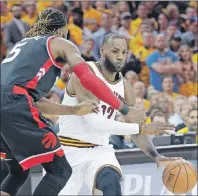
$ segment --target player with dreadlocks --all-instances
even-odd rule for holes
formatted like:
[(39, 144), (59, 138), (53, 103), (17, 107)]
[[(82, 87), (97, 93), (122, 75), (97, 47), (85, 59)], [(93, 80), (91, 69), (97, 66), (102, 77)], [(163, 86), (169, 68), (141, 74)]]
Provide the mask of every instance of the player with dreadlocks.
[(72, 43), (64, 38), (68, 31), (65, 17), (63, 13), (52, 9), (48, 9), (39, 13), (36, 23), (31, 28), (26, 34), (24, 39), (17, 43), (1, 64), (1, 135), (1, 139), (4, 144), (6, 153), (6, 163), (9, 169), (8, 175), (1, 185), (1, 194), (8, 195), (15, 195), (28, 177), (31, 167), (38, 164), (42, 164), (47, 173), (40, 182), (33, 195), (57, 195), (65, 185), (71, 175), (72, 170), (66, 159), (57, 136), (53, 132), (47, 125), (47, 121), (41, 116), (39, 110), (44, 113), (55, 115), (68, 115), (70, 114), (83, 115), (97, 110), (97, 105), (93, 103), (86, 103), (72, 107), (59, 105), (52, 102), (44, 98), (54, 84), (56, 77), (60, 74), (60, 70), (63, 66), (57, 59), (63, 60), (69, 64), (80, 81), (82, 86), (91, 92), (101, 100), (107, 103), (124, 114), (127, 119), (137, 118), (140, 124), (144, 122), (145, 116), (141, 111), (129, 109), (129, 107), (114, 96), (111, 90), (98, 78), (94, 75), (82, 58), (76, 46)]

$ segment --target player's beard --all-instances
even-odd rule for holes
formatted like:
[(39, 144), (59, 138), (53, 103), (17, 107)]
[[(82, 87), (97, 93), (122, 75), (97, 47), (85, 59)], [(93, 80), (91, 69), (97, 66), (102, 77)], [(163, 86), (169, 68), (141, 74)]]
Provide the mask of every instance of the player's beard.
[(106, 54), (104, 63), (107, 70), (107, 71), (112, 72), (120, 72), (122, 69), (124, 65), (125, 64), (121, 62), (115, 63), (113, 63), (107, 56)]

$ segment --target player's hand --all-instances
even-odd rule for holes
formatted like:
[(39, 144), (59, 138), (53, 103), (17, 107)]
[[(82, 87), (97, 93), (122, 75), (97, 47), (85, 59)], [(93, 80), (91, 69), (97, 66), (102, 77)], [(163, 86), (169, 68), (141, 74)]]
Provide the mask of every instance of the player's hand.
[(142, 131), (143, 129), (143, 133), (141, 134), (150, 135), (164, 135), (162, 134), (170, 135), (174, 133), (175, 129), (176, 128), (172, 125), (166, 123), (152, 122), (148, 124), (143, 126)]
[(99, 107), (98, 103), (89, 101), (84, 101), (86, 102), (83, 102), (79, 104), (76, 106), (75, 107), (75, 115), (80, 116), (85, 115), (91, 113), (99, 113), (100, 110)]
[(165, 166), (174, 161), (181, 160), (181, 161), (185, 161), (186, 160), (181, 157), (166, 157), (162, 155), (160, 155), (156, 157), (155, 160), (155, 161), (157, 165), (157, 169), (161, 169), (160, 168), (163, 164)]
[(128, 113), (128, 114), (123, 116), (125, 120), (125, 122), (130, 123), (136, 123), (142, 125), (144, 124), (148, 117), (146, 116), (145, 112), (136, 108), (130, 108), (129, 112)]

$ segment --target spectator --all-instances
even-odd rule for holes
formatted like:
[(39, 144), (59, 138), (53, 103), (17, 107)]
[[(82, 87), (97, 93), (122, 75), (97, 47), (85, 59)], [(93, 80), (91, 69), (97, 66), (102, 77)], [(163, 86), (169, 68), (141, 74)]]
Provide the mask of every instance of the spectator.
[(24, 3), (26, 14), (22, 19), (23, 21), (29, 25), (33, 25), (35, 22), (37, 18), (38, 12), (37, 14), (36, 2), (35, 0), (33, 1), (25, 1)]
[(172, 114), (173, 108), (173, 103), (170, 101), (169, 100), (167, 97), (161, 96), (159, 95), (157, 98), (157, 105), (162, 108), (163, 112), (165, 115), (170, 116)]
[(138, 97), (136, 97), (136, 102), (135, 107), (138, 108), (138, 109), (143, 111), (144, 109), (145, 111), (144, 106), (144, 100), (142, 98)]
[(128, 82), (133, 86), (138, 80), (139, 82), (139, 76), (133, 71), (127, 71), (125, 75), (126, 80), (128, 80)]
[(158, 113), (163, 113), (163, 111), (161, 107), (157, 106), (151, 106), (147, 113), (147, 114), (151, 119)]
[(181, 116), (182, 116), (181, 114), (182, 106), (185, 102), (186, 100), (187, 102), (187, 98), (183, 96), (179, 96), (175, 98), (174, 103), (174, 113), (173, 115), (169, 117), (168, 121), (169, 123), (174, 125), (175, 126), (179, 125), (177, 124), (182, 124), (183, 122), (183, 120)]
[(139, 75), (140, 76), (140, 80), (144, 83), (146, 87), (148, 87), (150, 83), (149, 82), (149, 70), (145, 63), (146, 58), (154, 51), (154, 37), (152, 33), (153, 32), (143, 32), (143, 46), (141, 47), (134, 53), (136, 57), (137, 58), (141, 61), (142, 65), (142, 69)]
[(61, 74), (60, 78), (58, 78), (53, 88), (51, 89), (54, 91), (57, 93), (58, 93), (58, 94), (61, 99), (63, 98), (66, 86), (69, 79), (70, 73), (71, 75), (71, 70), (69, 66), (69, 65), (66, 64), (64, 67), (64, 68), (61, 69)]
[(7, 6), (7, 2), (5, 1), (1, 1), (0, 4), (0, 8), (1, 18), (1, 22), (0, 20), (1, 24), (1, 29), (5, 26), (3, 25), (11, 21), (13, 16), (12, 15), (9, 11), (8, 7)]
[(131, 27), (132, 35), (136, 36), (137, 32), (138, 33), (140, 26), (142, 23), (142, 22), (146, 20), (147, 22), (148, 16), (148, 9), (145, 3), (141, 2), (143, 3), (140, 3), (137, 9), (137, 15), (138, 17), (134, 20), (131, 22)]
[(0, 4), (0, 9), (1, 17), (0, 24), (1, 22), (1, 27), (0, 31), (1, 29), (0, 40), (0, 46), (1, 44), (0, 52), (1, 56), (0, 54), (0, 61), (1, 61), (5, 58), (6, 54), (6, 48), (3, 42), (4, 36), (3, 38), (3, 33), (5, 25), (12, 20), (12, 15), (9, 11), (7, 6), (7, 2), (3, 1), (1, 1)]
[(85, 61), (95, 61), (95, 58), (91, 55), (93, 54), (91, 54), (94, 47), (94, 40), (90, 38), (88, 40), (87, 38), (84, 42), (82, 51), (82, 55), (81, 55)]
[(108, 34), (112, 32), (111, 28), (112, 26), (112, 15), (108, 13), (102, 13), (101, 18), (101, 27), (98, 31), (93, 34), (92, 38), (94, 39), (95, 43), (94, 51), (93, 55), (96, 60), (99, 60), (100, 56), (99, 49), (102, 44), (103, 39), (104, 35)]
[(135, 84), (134, 82), (133, 89), (134, 87), (134, 92), (136, 96), (137, 97), (142, 99), (143, 101), (143, 108), (144, 110), (148, 110), (150, 107), (150, 102), (144, 98), (144, 97), (146, 93), (146, 91), (144, 83), (143, 83), (139, 81), (138, 80)]
[(154, 51), (154, 37), (152, 33), (153, 32), (146, 31), (145, 32), (144, 31), (142, 35), (143, 37), (143, 46), (138, 49), (135, 53), (135, 56), (140, 59), (141, 62), (144, 63), (145, 63), (146, 58)]
[(184, 33), (182, 37), (183, 41), (184, 44), (188, 44), (190, 47), (194, 47), (195, 41), (197, 41), (198, 37), (197, 39), (198, 35), (198, 19), (197, 17), (193, 17), (191, 18), (190, 19), (190, 23), (189, 30), (185, 33)]
[(181, 35), (181, 33), (178, 28), (177, 25), (178, 24), (172, 23), (170, 24), (169, 25), (167, 29), (167, 32), (166, 37), (167, 35), (167, 39), (168, 47), (170, 45), (170, 41), (172, 40), (174, 36), (178, 36), (177, 37)]
[(185, 83), (184, 83), (180, 86), (179, 91), (180, 94), (188, 97), (194, 95), (198, 96), (197, 87), (198, 89), (198, 78), (197, 74), (195, 74), (194, 79), (194, 80), (189, 79), (191, 78), (191, 74), (189, 72), (185, 71), (184, 75), (185, 81)]
[(181, 108), (181, 115), (184, 123), (187, 122), (188, 116), (189, 111), (192, 109), (192, 105), (191, 104), (188, 100), (184, 102)]
[(158, 1), (146, 1), (144, 2), (147, 7), (148, 11), (148, 16), (149, 18), (153, 18), (153, 19), (157, 20), (158, 17), (161, 12), (162, 6), (163, 5), (160, 5)]
[(118, 31), (118, 33), (122, 35), (127, 39), (131, 39), (133, 38), (132, 35), (130, 27), (130, 24), (132, 20), (132, 16), (131, 16), (130, 12), (125, 12), (121, 14), (120, 18), (121, 22), (121, 26)]
[(176, 54), (178, 57), (179, 53), (178, 55), (180, 47), (182, 43), (182, 40), (181, 35), (177, 34), (175, 35), (174, 35), (170, 41), (170, 50)]
[(163, 34), (167, 35), (168, 21), (168, 17), (165, 13), (161, 13), (158, 18), (158, 26), (157, 33), (159, 34)]
[(198, 112), (197, 108), (193, 108), (189, 110), (187, 119), (186, 120), (184, 123), (180, 124), (176, 127), (176, 132), (180, 134), (186, 134), (190, 132), (194, 132), (196, 135), (196, 141), (197, 143), (198, 135), (198, 129), (197, 122), (198, 116)]
[(112, 28), (111, 28), (113, 32), (115, 32), (119, 31), (119, 29), (121, 26), (120, 16), (117, 16), (117, 15), (113, 17)]
[(79, 8), (73, 8), (71, 13), (73, 18), (73, 24), (81, 28), (82, 30), (83, 28), (83, 13), (81, 9)]
[(178, 58), (172, 51), (165, 49), (166, 47), (166, 39), (164, 35), (162, 34), (158, 34), (160, 35), (157, 35), (155, 45), (156, 47), (156, 51), (149, 55), (146, 61), (146, 65), (149, 67), (150, 71), (150, 81), (151, 85), (157, 90), (162, 92), (162, 88), (161, 83), (163, 74), (172, 74), (173, 76), (174, 86), (173, 90), (174, 92), (178, 92), (178, 83), (177, 74), (181, 74), (181, 69), (177, 67), (176, 67), (175, 63), (179, 60)]
[(96, 5), (95, 3), (96, 7), (96, 10), (102, 13), (107, 12), (112, 14), (112, 11), (110, 9), (106, 9), (106, 2), (104, 1), (96, 1)]
[[(74, 42), (76, 45), (80, 47), (82, 45), (83, 41), (83, 13), (80, 8), (74, 8), (72, 11), (73, 23), (69, 23), (68, 25), (68, 29), (70, 34), (70, 40)], [(90, 31), (89, 34), (91, 34)]]
[(98, 11), (92, 7), (92, 2), (90, 1), (81, 1), (82, 10), (84, 14), (83, 15), (83, 21), (84, 27), (86, 27), (93, 32), (96, 32), (101, 22), (101, 12)]
[(128, 51), (128, 54), (125, 65), (122, 71), (122, 72), (124, 76), (126, 72), (131, 70), (132, 71), (136, 72), (138, 74), (140, 73), (142, 69), (142, 65), (139, 59), (135, 57), (135, 55), (130, 51)]
[(197, 17), (197, 12), (195, 7), (190, 7), (192, 6), (188, 7), (187, 6), (186, 13), (187, 19), (189, 20), (193, 17)]
[(146, 32), (152, 32), (152, 24), (150, 20), (148, 19), (146, 20), (144, 20), (141, 24), (139, 30), (135, 36), (134, 38), (129, 41), (129, 49), (132, 53), (136, 53), (137, 50), (144, 45), (143, 40), (143, 33)]
[(152, 122), (166, 123), (167, 123), (167, 119), (166, 115), (161, 112), (157, 112), (157, 114), (156, 112), (152, 118), (151, 117)]
[(180, 95), (178, 94), (173, 92), (173, 87), (174, 83), (173, 85), (173, 80), (171, 75), (166, 75), (168, 76), (164, 76), (162, 80), (162, 86), (163, 92), (160, 93), (160, 95), (167, 97), (171, 102), (175, 100), (174, 99), (178, 96)]
[(179, 50), (180, 64), (180, 65), (182, 69), (182, 73), (188, 72), (188, 73), (190, 76), (190, 80), (192, 81), (194, 77), (194, 73), (195, 75), (192, 59), (192, 53), (191, 48), (187, 45), (182, 45)]
[(29, 25), (21, 20), (22, 14), (22, 9), (21, 5), (17, 4), (14, 4), (12, 8), (12, 11), (14, 18), (6, 27), (4, 30), (4, 41), (5, 45), (8, 50), (8, 54), (9, 53), (16, 43), (20, 41), (25, 32), (29, 30)]
[(129, 9), (129, 5), (127, 1), (120, 1), (117, 3), (118, 9), (119, 15), (120, 15), (125, 12), (129, 12), (130, 10)]
[(159, 92), (154, 90), (150, 90), (150, 92), (148, 89), (147, 96), (151, 106), (157, 106), (158, 100)]
[(188, 99), (189, 102), (191, 103), (192, 107), (197, 107), (198, 103), (198, 97), (194, 95), (192, 97), (191, 95)]
[(194, 131), (197, 135), (198, 129), (198, 108), (196, 107), (192, 108), (189, 112), (188, 115), (189, 119), (188, 117), (188, 123), (189, 131)]
[(171, 4), (168, 5), (166, 9), (166, 12), (169, 19), (169, 23), (173, 23), (178, 24), (179, 18), (179, 14), (180, 14), (177, 6), (176, 5), (171, 3)]
[(180, 94), (188, 97), (193, 95), (197, 95), (198, 97), (198, 90), (197, 92), (198, 84), (198, 80), (197, 67), (193, 65), (197, 65), (197, 63), (193, 63), (191, 59), (191, 54), (190, 49), (187, 45), (180, 49), (183, 49), (183, 53), (181, 53), (182, 59), (184, 59), (186, 60), (182, 60), (181, 64), (182, 64), (183, 69), (183, 73), (184, 83), (180, 86), (179, 91)]
[(49, 1), (37, 0), (37, 4), (38, 12), (39, 12), (50, 7), (53, 7), (53, 1)]
[(69, 16), (69, 12), (68, 8), (65, 3), (61, 2), (58, 3), (58, 0), (57, 3), (54, 5), (55, 9), (59, 10), (60, 11), (67, 17)]

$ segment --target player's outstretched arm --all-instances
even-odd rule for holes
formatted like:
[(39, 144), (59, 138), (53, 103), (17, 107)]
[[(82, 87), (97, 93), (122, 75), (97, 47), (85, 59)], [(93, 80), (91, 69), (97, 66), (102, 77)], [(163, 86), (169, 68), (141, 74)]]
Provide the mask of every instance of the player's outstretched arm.
[[(124, 135), (135, 134), (139, 133), (139, 125), (134, 123), (135, 124), (129, 123), (124, 123), (115, 121), (107, 118), (103, 116), (102, 111), (99, 112), (101, 113), (91, 115), (89, 114), (85, 116), (84, 117), (86, 121), (89, 125), (90, 129), (90, 131), (94, 131), (103, 133), (107, 133), (115, 135)], [(72, 94), (75, 94), (79, 102), (88, 101), (93, 101), (99, 103), (99, 100), (92, 94), (81, 86), (79, 79), (74, 75), (76, 74), (72, 74), (67, 86), (67, 91)]]
[[(160, 161), (162, 157), (158, 152), (155, 147), (150, 136), (142, 134), (131, 135), (133, 141), (137, 147), (138, 147), (147, 155), (153, 160), (156, 161), (158, 168), (160, 165)], [(135, 106), (135, 94), (131, 85), (125, 80), (125, 100), (129, 105), (134, 106)]]
[(96, 103), (92, 102), (83, 102), (80, 104), (72, 106), (63, 105), (55, 103), (45, 98), (42, 98), (42, 99), (35, 103), (35, 107), (37, 107), (42, 113), (50, 115), (58, 115), (56, 116), (63, 115), (79, 115), (79, 116), (88, 114), (93, 112), (98, 113), (98, 107)]
[(79, 79), (81, 84), (84, 88), (88, 90), (101, 100), (110, 105), (115, 109), (119, 109), (121, 112), (125, 112), (126, 107), (119, 99), (115, 97), (113, 93), (107, 86), (104, 82), (94, 75), (87, 64), (81, 56), (81, 55), (77, 47), (71, 42), (65, 39), (58, 37), (51, 40), (49, 46), (54, 57), (55, 60), (57, 57), (61, 57), (70, 65), (73, 70), (73, 71)]

